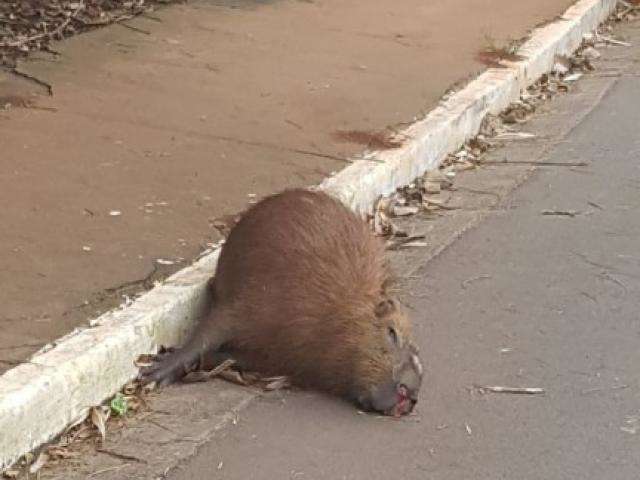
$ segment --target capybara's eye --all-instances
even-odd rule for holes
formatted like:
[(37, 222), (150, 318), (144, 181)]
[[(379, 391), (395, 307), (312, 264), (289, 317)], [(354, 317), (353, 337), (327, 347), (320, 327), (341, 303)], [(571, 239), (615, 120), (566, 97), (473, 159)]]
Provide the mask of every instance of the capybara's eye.
[(397, 333), (393, 327), (389, 327), (388, 330), (388, 334), (392, 344), (396, 345), (398, 341)]

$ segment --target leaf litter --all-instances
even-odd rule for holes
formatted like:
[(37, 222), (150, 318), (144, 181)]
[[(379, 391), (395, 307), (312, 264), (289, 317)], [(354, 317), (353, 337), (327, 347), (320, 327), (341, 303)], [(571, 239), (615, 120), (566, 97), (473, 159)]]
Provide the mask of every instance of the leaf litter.
[(150, 13), (163, 4), (171, 3), (175, 0), (32, 0), (28, 1), (18, 0), (0, 1), (0, 65), (12, 68), (16, 67), (18, 59), (26, 57), (29, 53), (40, 50), (54, 53), (51, 43), (91, 29), (128, 20), (138, 15)]
[[(64, 462), (74, 461), (84, 453), (91, 450), (136, 461), (144, 461), (140, 459), (104, 449), (104, 445), (109, 433), (126, 426), (129, 420), (135, 416), (141, 419), (153, 411), (147, 399), (148, 395), (154, 390), (155, 385), (143, 385), (135, 380), (126, 384), (121, 390), (103, 404), (89, 409), (89, 414), (85, 420), (70, 427), (54, 441), (40, 448), (35, 453), (28, 453), (12, 467), (0, 473), (4, 478), (18, 478)], [(216, 377), (243, 386), (258, 388), (266, 392), (291, 388), (289, 377), (279, 376), (264, 377), (257, 373), (231, 369), (235, 362), (230, 359), (210, 370), (195, 371), (190, 373), (186, 381), (206, 381)], [(151, 354), (139, 355), (134, 364), (139, 368), (151, 365), (155, 356)]]

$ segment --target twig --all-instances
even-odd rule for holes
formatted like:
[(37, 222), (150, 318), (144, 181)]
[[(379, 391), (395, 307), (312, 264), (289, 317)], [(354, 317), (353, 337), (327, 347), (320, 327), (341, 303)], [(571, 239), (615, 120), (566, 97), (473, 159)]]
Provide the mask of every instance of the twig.
[(119, 470), (126, 467), (130, 465), (131, 464), (119, 464), (121, 465), (117, 465), (99, 470), (91, 473), (87, 475), (87, 478), (91, 478), (98, 475), (109, 472)]
[(572, 210), (543, 210), (540, 214), (547, 216), (567, 216), (573, 218), (577, 216), (580, 212), (579, 212)]
[(456, 190), (463, 192), (467, 192), (472, 194), (481, 195), (491, 196), (495, 198), (498, 202), (501, 198), (501, 197), (498, 193), (486, 190), (480, 190), (457, 186)]
[(629, 6), (625, 8), (626, 9), (622, 11), (617, 14), (616, 17), (619, 19), (623, 19), (630, 13), (636, 9), (638, 7), (632, 6), (634, 5), (629, 5)]
[(143, 17), (159, 23), (162, 23), (162, 19), (159, 18), (155, 16), (149, 15), (149, 14), (145, 12), (146, 13), (141, 13), (142, 18)]
[(388, 250), (396, 250), (400, 247), (408, 243), (418, 240), (425, 239), (425, 235), (414, 235), (412, 236), (404, 237), (394, 241), (390, 241), (388, 246), (385, 248)]
[(27, 79), (45, 88), (47, 91), (48, 96), (53, 96), (53, 89), (51, 85), (45, 81), (39, 78), (21, 71), (16, 68), (18, 67), (14, 67), (9, 70), (14, 74)]
[(622, 282), (614, 277), (614, 276), (607, 272), (602, 272), (599, 276), (614, 283), (622, 288), (626, 294), (628, 293), (628, 289), (626, 285)]
[(526, 388), (516, 387), (494, 386), (488, 386), (474, 385), (474, 387), (482, 392), (502, 393), (513, 394), (535, 395), (544, 394), (545, 390), (542, 388)]
[(121, 22), (116, 22), (116, 24), (136, 32), (139, 33), (146, 35), (150, 35), (152, 33), (150, 32), (142, 29), (125, 23), (124, 24), (122, 20)]
[(623, 385), (617, 385), (607, 388), (602, 387), (598, 388), (595, 388), (584, 390), (580, 393), (583, 395), (587, 395), (593, 393), (595, 393), (607, 390), (620, 390), (624, 389), (629, 388), (629, 385), (625, 384), (621, 384)]
[(526, 132), (504, 132), (499, 134), (494, 137), (495, 140), (520, 140), (533, 139), (537, 137), (537, 135), (532, 133)]
[(632, 43), (622, 41), (606, 36), (602, 35), (598, 35), (596, 39), (612, 45), (630, 47)]
[(188, 377), (185, 377), (185, 381), (190, 382), (204, 382), (210, 379), (220, 376), (220, 374), (226, 371), (233, 365), (236, 363), (234, 359), (227, 359), (210, 371), (193, 371), (189, 373)]
[[(146, 417), (145, 420), (146, 421), (158, 427), (159, 428), (178, 436), (180, 435), (179, 432), (178, 432), (163, 425), (159, 422), (151, 418)], [(152, 414), (155, 412), (150, 412), (148, 413)]]
[(121, 291), (127, 288), (134, 287), (134, 286), (143, 285), (150, 281), (150, 280), (157, 271), (159, 266), (154, 262), (151, 272), (147, 274), (144, 278), (125, 282), (114, 287), (105, 288), (105, 292), (109, 293), (113, 293)]
[(297, 123), (291, 120), (287, 119), (284, 120), (284, 122), (289, 124), (300, 130), (303, 130), (303, 127)]
[(461, 208), (459, 207), (451, 206), (447, 205), (442, 202), (425, 198), (423, 198), (423, 203), (434, 206), (438, 207), (444, 210), (457, 210)]
[(580, 258), (586, 263), (592, 266), (600, 268), (607, 270), (615, 271), (617, 270), (615, 267), (608, 265), (596, 262), (592, 260), (586, 255), (582, 253), (576, 252), (570, 252), (574, 255)]
[(539, 161), (514, 161), (505, 160), (501, 161), (483, 161), (479, 163), (482, 165), (522, 165), (545, 166), (552, 166), (575, 167), (582, 167), (590, 165), (586, 162), (561, 162)]
[(461, 284), (461, 285), (463, 289), (467, 289), (468, 285), (476, 281), (486, 279), (490, 279), (491, 275), (484, 274), (482, 275), (477, 276), (464, 280)]
[(580, 292), (581, 294), (582, 295), (597, 304), (598, 304), (597, 298), (594, 296), (588, 293), (583, 291), (584, 292)]
[[(293, 149), (292, 152), (297, 153), (304, 155), (320, 157), (321, 158), (325, 158), (351, 164), (354, 163), (354, 160), (345, 157), (317, 152), (300, 149)], [(372, 161), (381, 162), (381, 161), (374, 159), (366, 159)]]
[(135, 456), (123, 454), (109, 450), (101, 448), (97, 448), (96, 451), (110, 456), (116, 458), (123, 460), (134, 461), (132, 462), (147, 464), (148, 462), (143, 459), (139, 458)]
[(219, 365), (212, 370), (208, 372), (206, 372), (206, 374), (209, 378), (213, 378), (217, 376), (222, 372), (226, 370), (235, 364), (237, 362), (233, 359), (228, 359), (224, 361)]

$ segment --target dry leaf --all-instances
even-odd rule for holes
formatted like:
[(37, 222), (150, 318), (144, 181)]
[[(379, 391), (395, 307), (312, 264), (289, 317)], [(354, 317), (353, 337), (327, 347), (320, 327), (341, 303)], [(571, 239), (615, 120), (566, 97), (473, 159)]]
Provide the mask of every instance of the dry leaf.
[(90, 416), (92, 424), (97, 428), (102, 438), (103, 443), (106, 437), (106, 423), (109, 418), (110, 414), (110, 408), (103, 406), (93, 407), (91, 410), (91, 414)]
[(601, 57), (601, 55), (599, 51), (592, 47), (587, 47), (581, 53), (583, 57), (589, 60), (593, 60), (597, 59)]
[(535, 134), (527, 132), (504, 132), (499, 134), (495, 138), (499, 140), (508, 140), (525, 139), (529, 139), (537, 137)]
[(379, 236), (384, 236), (397, 235), (400, 231), (397, 227), (391, 220), (388, 211), (390, 209), (391, 199), (385, 199), (385, 201), (379, 203), (374, 214), (373, 225), (374, 233)]
[(264, 387), (265, 390), (270, 391), (278, 390), (290, 387), (291, 385), (289, 379), (286, 376), (276, 377), (262, 379), (268, 382)]
[(578, 72), (565, 76), (563, 80), (568, 83), (574, 82), (580, 79), (583, 75), (583, 73), (579, 72)]
[(67, 459), (79, 456), (79, 452), (74, 452), (65, 447), (57, 446), (52, 446), (47, 449), (48, 456), (52, 459)]
[(411, 241), (413, 242), (408, 242), (401, 245), (402, 248), (410, 248), (423, 247), (427, 247), (430, 245), (426, 242), (420, 241)]
[(248, 383), (239, 372), (232, 370), (227, 370), (220, 373), (219, 377), (236, 384), (244, 386), (248, 386)]
[(441, 191), (442, 187), (442, 183), (439, 181), (434, 181), (428, 180), (430, 181), (425, 181), (424, 186), (425, 193), (430, 194), (439, 194)]
[(34, 474), (36, 473), (48, 462), (49, 458), (48, 454), (44, 452), (43, 452), (41, 453), (40, 453), (35, 462), (32, 463), (29, 468), (29, 472), (30, 474)]
[(477, 168), (475, 164), (469, 161), (464, 161), (455, 164), (451, 166), (452, 169), (457, 172), (469, 170)]
[(217, 377), (222, 376), (221, 374), (226, 371), (235, 364), (235, 360), (231, 359), (227, 359), (217, 366), (210, 371), (204, 370), (200, 370), (189, 372), (182, 380), (188, 383), (203, 382)]
[(134, 361), (134, 365), (138, 368), (148, 367), (153, 365), (155, 356), (151, 354), (143, 354), (138, 356), (138, 358)]
[(128, 382), (124, 387), (122, 391), (123, 395), (129, 396), (135, 394), (135, 393), (137, 389), (137, 384), (134, 382)]

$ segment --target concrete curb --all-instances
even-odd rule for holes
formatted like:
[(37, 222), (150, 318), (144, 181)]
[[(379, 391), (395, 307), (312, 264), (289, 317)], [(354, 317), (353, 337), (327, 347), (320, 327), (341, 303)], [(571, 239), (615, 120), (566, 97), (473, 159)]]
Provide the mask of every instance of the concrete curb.
[[(153, 351), (158, 344), (172, 345), (180, 342), (190, 327), (207, 309), (206, 283), (216, 266), (219, 250), (214, 250), (142, 296), (130, 305), (105, 314), (92, 322), (92, 327), (71, 334), (59, 340), (53, 348), (38, 353), (29, 361), (5, 373), (0, 380), (0, 470), (12, 464), (21, 456), (53, 438), (67, 427), (84, 419), (90, 407), (102, 403), (136, 375), (134, 361), (138, 354)], [(556, 22), (536, 30), (519, 52), (527, 59), (500, 69), (490, 69), (404, 132), (409, 139), (403, 147), (392, 151), (372, 153), (368, 160), (358, 161), (322, 183), (318, 188), (330, 193), (358, 212), (369, 212), (379, 196), (393, 192), (399, 186), (409, 183), (425, 170), (436, 168), (445, 157), (478, 132), (481, 122), (487, 113), (497, 113), (519, 98), (520, 92), (553, 67), (555, 56), (571, 54), (580, 44), (584, 34), (592, 32), (615, 8), (617, 0), (580, 0)]]

